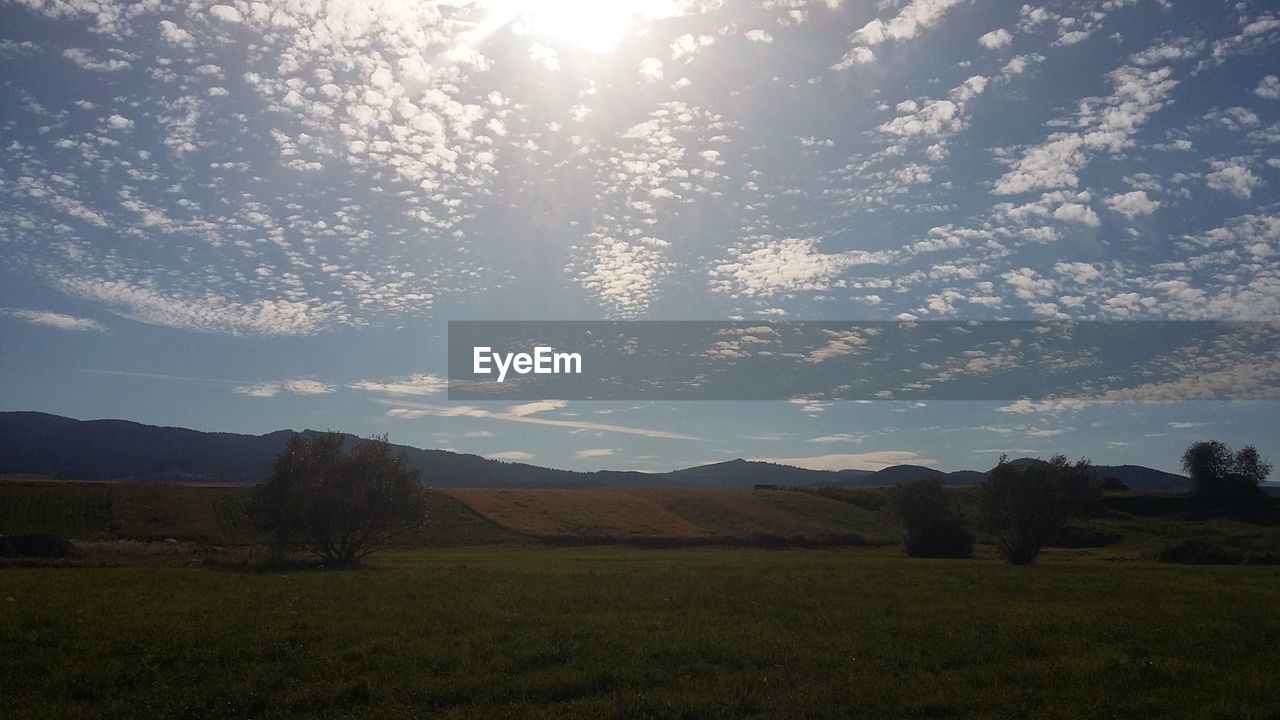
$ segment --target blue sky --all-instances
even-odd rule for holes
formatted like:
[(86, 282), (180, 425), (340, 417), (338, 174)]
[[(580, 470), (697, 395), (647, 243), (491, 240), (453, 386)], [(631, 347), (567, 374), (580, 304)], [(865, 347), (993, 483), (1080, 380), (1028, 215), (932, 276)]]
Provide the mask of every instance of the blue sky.
[[(1073, 398), (1055, 402), (449, 403), (442, 393), (448, 319), (1273, 320), (1280, 315), (1280, 15), (1267, 2), (1100, 1), (1033, 4), (947, 0), (882, 1), (386, 2), (119, 3), (108, 0), (18, 0), (0, 5), (0, 407), (244, 432), (307, 427), (390, 433), (393, 441), (563, 467), (661, 469), (740, 456), (779, 459), (815, 467), (870, 467), (913, 461), (949, 469), (988, 467), (999, 453), (1080, 456), (1173, 469), (1185, 445), (1208, 436), (1280, 456), (1274, 402), (1155, 402)], [(1212, 367), (1217, 384), (1275, 383), (1278, 357), (1250, 355)]]

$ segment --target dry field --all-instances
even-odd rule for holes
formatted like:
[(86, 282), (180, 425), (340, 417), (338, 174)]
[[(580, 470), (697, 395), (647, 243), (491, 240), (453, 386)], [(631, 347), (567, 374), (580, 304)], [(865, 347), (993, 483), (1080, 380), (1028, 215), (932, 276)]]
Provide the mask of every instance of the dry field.
[(789, 540), (827, 542), (839, 540), (896, 541), (897, 533), (880, 515), (849, 504), (814, 495), (777, 491), (733, 491), (680, 488), (631, 488), (603, 487), (566, 490), (540, 489), (487, 490), (449, 489), (439, 491), (464, 503), (478, 515), (499, 526), (524, 535), (544, 539), (569, 538), (610, 539), (622, 541), (647, 540), (693, 541), (742, 540), (768, 536)]

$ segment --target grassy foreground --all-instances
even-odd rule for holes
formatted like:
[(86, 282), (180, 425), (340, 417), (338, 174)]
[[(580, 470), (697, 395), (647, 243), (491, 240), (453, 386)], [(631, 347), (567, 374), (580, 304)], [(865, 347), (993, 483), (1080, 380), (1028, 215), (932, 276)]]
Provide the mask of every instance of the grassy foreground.
[(212, 568), (149, 567), (5, 569), (0, 575), (0, 691), (7, 718), (30, 718), (524, 717), (995, 718), (1272, 718), (1280, 716), (1276, 679), (1280, 661), (1279, 569), (1275, 567), (1192, 567), (1077, 559), (1017, 568), (987, 561), (915, 561), (880, 550), (817, 550), (489, 547), (387, 552), (364, 571), (271, 573)]

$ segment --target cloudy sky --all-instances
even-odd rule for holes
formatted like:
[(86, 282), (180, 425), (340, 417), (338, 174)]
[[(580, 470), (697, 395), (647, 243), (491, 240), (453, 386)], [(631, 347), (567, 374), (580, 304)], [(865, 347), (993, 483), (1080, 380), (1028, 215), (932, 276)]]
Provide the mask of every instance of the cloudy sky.
[[(442, 392), (448, 319), (1034, 320), (1270, 320), (1280, 314), (1280, 13), (1263, 1), (1102, 0), (1027, 4), (968, 0), (684, 0), (439, 2), (335, 0), (197, 1), (7, 0), (0, 12), (0, 407), (254, 433), (292, 426), (390, 433), (393, 441), (563, 467), (660, 469), (743, 456), (780, 459), (815, 467), (876, 467), (905, 460), (951, 469), (988, 467), (999, 453), (1073, 455), (1173, 469), (1184, 445), (1209, 436), (1280, 455), (1273, 402), (827, 402), (449, 403)], [(1241, 357), (1215, 370), (1219, 384), (1275, 378), (1276, 356)]]

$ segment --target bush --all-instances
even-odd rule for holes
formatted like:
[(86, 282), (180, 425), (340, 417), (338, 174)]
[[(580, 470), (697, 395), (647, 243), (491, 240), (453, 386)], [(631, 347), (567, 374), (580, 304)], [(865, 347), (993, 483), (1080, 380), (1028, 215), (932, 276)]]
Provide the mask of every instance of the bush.
[(1165, 547), (1158, 556), (1159, 562), (1187, 564), (1225, 564), (1229, 565), (1240, 564), (1245, 561), (1244, 554), (1234, 549), (1199, 540), (1192, 539), (1183, 541), (1174, 545)]
[(22, 535), (0, 536), (0, 558), (66, 558), (79, 556), (79, 551), (68, 540), (60, 536), (51, 534), (34, 534), (30, 535)]
[(1070, 464), (1063, 455), (1057, 455), (1047, 462), (1011, 463), (1003, 456), (981, 487), (981, 502), (985, 527), (995, 536), (997, 548), (1010, 564), (1027, 564), (1032, 562), (1068, 517), (1094, 515), (1101, 506), (1101, 494), (1089, 461), (1083, 460)]
[(256, 526), (268, 537), (274, 555), (281, 556), (297, 550), (307, 550), (328, 565), (352, 566), (402, 532), (417, 528), (425, 521), (426, 495), (416, 470), (409, 466), (403, 456), (392, 456), (385, 436), (359, 441), (347, 453), (342, 450), (346, 438), (340, 433), (327, 433), (308, 439), (296, 434), (282, 455), (275, 462), (270, 479), (255, 488), (249, 510)]
[(1050, 546), (1064, 548), (1098, 548), (1105, 547), (1119, 543), (1125, 538), (1122, 534), (1083, 527), (1069, 526), (1064, 526), (1059, 528), (1049, 543)]
[(908, 555), (915, 557), (955, 558), (966, 558), (972, 556), (974, 536), (959, 523), (951, 497), (944, 487), (941, 478), (929, 477), (895, 486), (889, 491), (885, 509), (902, 522), (906, 531), (904, 546)]
[(1104, 491), (1121, 492), (1129, 492), (1130, 490), (1127, 484), (1118, 478), (1113, 476), (1108, 476), (1099, 482), (1100, 489)]
[(973, 553), (974, 535), (955, 521), (939, 521), (926, 524), (909, 533), (905, 543), (905, 550), (909, 556), (919, 557), (962, 559), (971, 557)]

